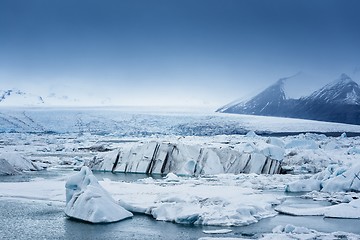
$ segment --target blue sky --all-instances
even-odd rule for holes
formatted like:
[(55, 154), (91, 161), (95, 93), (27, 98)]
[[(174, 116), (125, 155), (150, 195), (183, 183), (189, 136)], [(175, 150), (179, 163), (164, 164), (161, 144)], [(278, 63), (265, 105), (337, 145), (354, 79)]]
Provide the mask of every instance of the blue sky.
[(82, 103), (92, 105), (108, 99), (108, 104), (119, 105), (174, 105), (218, 107), (238, 98), (253, 94), (279, 79), (302, 71), (302, 77), (292, 80), (298, 95), (304, 94), (335, 79), (343, 72), (360, 81), (360, 1), (322, 0), (271, 0), (141, 0), (118, 1), (82, 0), (0, 0), (0, 89), (14, 87), (44, 95), (54, 92), (82, 99)]

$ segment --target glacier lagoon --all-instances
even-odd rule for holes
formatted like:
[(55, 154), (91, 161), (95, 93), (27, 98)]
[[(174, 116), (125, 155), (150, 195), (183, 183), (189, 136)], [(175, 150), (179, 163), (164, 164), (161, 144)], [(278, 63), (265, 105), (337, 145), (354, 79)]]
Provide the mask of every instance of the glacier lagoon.
[[(0, 220), (0, 231), (2, 238), (7, 239), (125, 239), (197, 239), (208, 236), (240, 238), (258, 238), (262, 233), (271, 232), (276, 226), (290, 224), (303, 226), (323, 232), (345, 231), (360, 234), (359, 223), (359, 219), (325, 219), (319, 216), (302, 217), (300, 216), (278, 215), (274, 217), (261, 220), (257, 223), (246, 226), (236, 227), (225, 227), (233, 232), (225, 234), (206, 234), (202, 231), (224, 229), (224, 227), (186, 225), (160, 221), (155, 221), (149, 216), (139, 214), (135, 214), (133, 218), (116, 223), (96, 225), (73, 220), (70, 220), (64, 213), (64, 203), (54, 201), (40, 200), (18, 197), (0, 197), (0, 214), (2, 217)], [(48, 171), (36, 172), (31, 172), (25, 179), (23, 175), (13, 176), (11, 181), (16, 182), (23, 182), (32, 181), (38, 179), (63, 179), (74, 173), (69, 169), (53, 169)], [(95, 176), (99, 179), (112, 179), (115, 181), (120, 181), (135, 182), (139, 180), (148, 178), (150, 176), (143, 174), (131, 174), (95, 172)], [(286, 195), (290, 197), (289, 203), (304, 204), (314, 204), (312, 200), (299, 198), (299, 194), (288, 194), (276, 191), (275, 194), (280, 195)], [(326, 203), (318, 202), (314, 205), (322, 206)], [(4, 180), (3, 176), (0, 181)]]
[[(23, 236), (62, 238), (80, 237), (79, 232), (85, 231), (81, 236), (101, 238), (106, 234), (110, 238), (126, 237), (140, 239), (197, 239), (205, 237), (261, 237), (262, 233), (271, 234), (272, 230), (278, 226), (291, 224), (329, 233), (343, 231), (358, 234), (359, 219), (334, 219), (321, 216), (291, 216), (277, 213), (271, 205), (278, 205), (305, 208), (313, 208), (358, 198), (359, 193), (327, 193), (317, 192), (310, 194), (284, 193), (286, 184), (308, 178), (334, 164), (343, 168), (357, 162), (360, 151), (357, 147), (360, 140), (357, 136), (351, 137), (349, 133), (356, 135), (360, 130), (359, 126), (292, 119), (217, 114), (206, 112), (188, 112), (136, 111), (125, 109), (2, 109), (0, 114), (1, 148), (0, 158), (13, 160), (18, 165), (32, 163), (39, 169), (48, 169), (37, 172), (24, 172), (18, 175), (0, 177), (0, 192), (4, 223), (0, 230), (10, 238), (19, 238)], [(119, 201), (124, 200), (133, 208), (142, 207), (157, 208), (153, 215), (135, 214), (134, 218), (107, 225), (93, 225), (69, 220), (63, 213), (65, 197), (65, 181), (74, 169), (98, 157), (116, 150), (124, 146), (153, 140), (158, 141), (181, 141), (187, 144), (208, 145), (217, 148), (227, 147), (234, 148), (244, 143), (279, 145), (285, 152), (282, 167), (291, 174), (271, 175), (246, 174), (187, 177), (176, 177), (168, 178), (157, 175), (152, 176), (132, 174), (95, 173), (103, 186)], [(217, 205), (232, 206), (236, 208), (224, 208), (228, 213), (217, 216), (214, 226), (177, 224), (170, 222), (179, 220), (178, 216), (166, 216), (169, 212), (168, 203), (181, 205), (182, 200), (195, 209), (203, 203), (213, 205), (213, 209), (197, 213), (202, 219), (211, 212), (215, 215)], [(220, 219), (238, 208), (241, 216), (249, 216), (235, 223), (245, 226), (216, 226), (228, 223)], [(268, 196), (255, 210), (248, 202), (241, 202), (243, 208), (233, 204), (245, 196), (249, 196), (249, 202)], [(216, 192), (219, 186), (224, 189), (224, 194), (239, 188), (239, 195), (226, 195), (225, 200), (215, 195), (209, 197), (207, 192)], [(44, 224), (39, 231), (18, 231), (13, 226), (28, 226), (30, 230), (35, 223)], [(176, 195), (176, 191), (188, 191), (193, 186), (202, 186), (187, 197)], [(233, 231), (226, 234), (205, 234), (203, 230), (219, 232), (225, 228)], [(144, 202), (130, 200), (139, 194), (152, 201)], [(129, 185), (136, 190), (132, 191), (119, 192), (120, 188)], [(291, 231), (291, 226), (283, 230), (283, 235), (300, 233)], [(298, 134), (308, 132), (326, 133), (337, 137), (315, 134)], [(155, 191), (149, 193), (144, 190), (149, 187)], [(159, 204), (155, 201), (157, 196), (161, 196)], [(260, 136), (255, 133), (244, 135), (250, 131), (256, 131)], [(339, 136), (346, 131), (349, 137)], [(165, 236), (163, 229), (169, 229)], [(272, 139), (268, 136), (280, 136)], [(54, 229), (49, 230), (49, 223)], [(17, 211), (20, 205), (22, 211)]]

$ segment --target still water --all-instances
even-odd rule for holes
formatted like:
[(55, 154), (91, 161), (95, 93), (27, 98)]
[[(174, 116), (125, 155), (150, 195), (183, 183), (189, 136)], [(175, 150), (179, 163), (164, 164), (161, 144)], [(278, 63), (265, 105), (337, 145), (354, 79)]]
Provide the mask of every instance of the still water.
[[(117, 223), (96, 225), (72, 220), (66, 217), (63, 211), (64, 207), (64, 203), (51, 203), (47, 201), (36, 201), (4, 198), (0, 198), (0, 239), (101, 239), (154, 239), (158, 240), (167, 239), (196, 239), (207, 236), (212, 236), (201, 232), (205, 230), (223, 229), (220, 227), (198, 226), (183, 225), (166, 222), (157, 221), (150, 217), (145, 215), (136, 215), (132, 218)], [(278, 215), (275, 217), (262, 220), (258, 223), (242, 227), (234, 227), (230, 228), (233, 232), (226, 234), (216, 234), (216, 237), (246, 237), (255, 238), (265, 232), (270, 232), (275, 226), (290, 224), (306, 227), (325, 232), (344, 231), (360, 234), (360, 220), (342, 219), (329, 219), (321, 217), (299, 217), (284, 215)], [(11, 181), (26, 181), (36, 177), (49, 178), (65, 176), (71, 173), (67, 170), (57, 170), (12, 177)], [(146, 177), (146, 175), (128, 174), (94, 173), (100, 179), (104, 178), (119, 179), (131, 181)], [(306, 204), (310, 201), (298, 198), (293, 198), (289, 201), (295, 201)], [(0, 181), (5, 180), (2, 177)]]

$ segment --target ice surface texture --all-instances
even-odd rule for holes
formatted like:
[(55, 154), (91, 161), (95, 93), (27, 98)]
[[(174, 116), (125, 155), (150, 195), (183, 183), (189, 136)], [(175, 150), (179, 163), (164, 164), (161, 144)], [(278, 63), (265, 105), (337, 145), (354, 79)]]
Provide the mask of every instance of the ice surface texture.
[(115, 202), (106, 190), (101, 187), (97, 180), (88, 167), (83, 167), (80, 171), (68, 179), (65, 186), (66, 188), (66, 203), (65, 214), (69, 217), (93, 223), (106, 223), (119, 221), (134, 216), (129, 212)]

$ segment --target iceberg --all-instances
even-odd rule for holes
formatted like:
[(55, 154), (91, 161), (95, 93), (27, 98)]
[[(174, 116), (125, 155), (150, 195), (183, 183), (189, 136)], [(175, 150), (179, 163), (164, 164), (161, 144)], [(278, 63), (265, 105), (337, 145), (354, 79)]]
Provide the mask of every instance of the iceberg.
[(0, 175), (13, 175), (18, 173), (18, 171), (16, 171), (14, 167), (10, 165), (10, 163), (4, 159), (0, 159)]
[(0, 175), (11, 175), (16, 174), (23, 171), (35, 171), (43, 169), (43, 168), (29, 160), (23, 157), (21, 154), (13, 152), (3, 152), (5, 153), (0, 153)]
[(101, 187), (97, 180), (88, 167), (82, 167), (80, 171), (69, 178), (65, 185), (66, 189), (66, 203), (65, 214), (71, 218), (93, 223), (107, 223), (119, 221), (133, 216), (134, 215), (116, 203), (106, 190)]
[(187, 144), (174, 141), (170, 142), (166, 141), (149, 141), (151, 142), (137, 143), (132, 146), (120, 148), (114, 151), (100, 155), (86, 164), (94, 170), (135, 173), (158, 174), (167, 174), (171, 172), (178, 175), (189, 175), (193, 176), (232, 173), (236, 174), (243, 173), (270, 174), (280, 173), (280, 165), (285, 153), (284, 149), (275, 145), (265, 143), (257, 145), (250, 143), (244, 143), (233, 146), (225, 145)]

